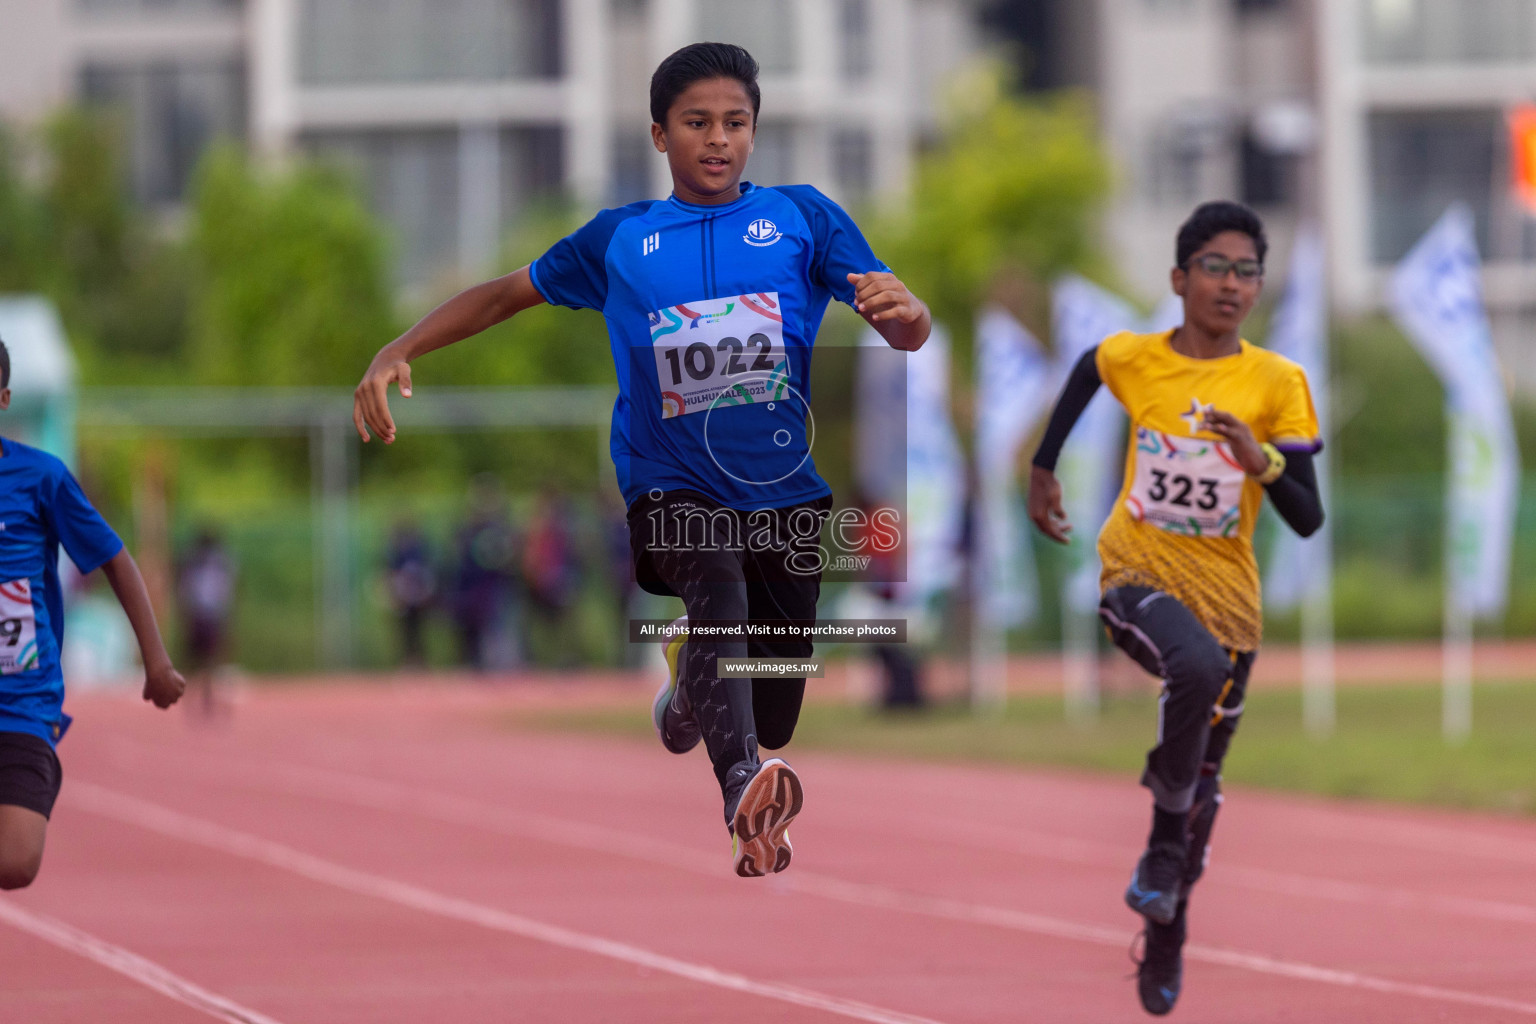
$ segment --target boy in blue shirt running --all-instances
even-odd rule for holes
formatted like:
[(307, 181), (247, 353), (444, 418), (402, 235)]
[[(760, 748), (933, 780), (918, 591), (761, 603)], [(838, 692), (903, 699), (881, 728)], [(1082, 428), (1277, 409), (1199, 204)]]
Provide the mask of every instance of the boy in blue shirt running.
[[(140, 571), (120, 540), (86, 499), (78, 484), (59, 458), (0, 436), (0, 890), (29, 886), (40, 868), (48, 821), (63, 778), (55, 748), (72, 720), (63, 710), (64, 688), (60, 662), (64, 621), (58, 562), (61, 545), (83, 575), (101, 567), (135, 631), (145, 669), (144, 698), (165, 709), (180, 698), (186, 685), (165, 651)], [(0, 412), (9, 407), (11, 366), (8, 349), (0, 340)]]
[(738, 45), (699, 42), (670, 55), (653, 74), (650, 97), (653, 145), (667, 157), (674, 185), (671, 197), (603, 211), (527, 267), (459, 293), (377, 353), (355, 393), (354, 423), (365, 443), (373, 432), (390, 444), (397, 434), (386, 403), (389, 383), (411, 395), (411, 359), (462, 340), (541, 302), (603, 311), (620, 390), (612, 418), (610, 449), (628, 513), (637, 580), (652, 593), (679, 596), (687, 608), (665, 647), (671, 675), (653, 704), (653, 720), (665, 748), (682, 754), (703, 740), (722, 790), (737, 874), (752, 878), (784, 869), (791, 858), (787, 827), (801, 807), (804, 792), (794, 771), (781, 758), (759, 759), (759, 747), (779, 748), (790, 740), (804, 695), (804, 679), (718, 677), (717, 658), (808, 657), (812, 642), (688, 636), (687, 621), (814, 623), (821, 576), (820, 531), (832, 499), (811, 458), (808, 432), (810, 351), (829, 300), (849, 302), (895, 349), (916, 350), (932, 326), (927, 308), (877, 259), (848, 214), (811, 186), (758, 187), (741, 180), (753, 144), (760, 103), (757, 62)]

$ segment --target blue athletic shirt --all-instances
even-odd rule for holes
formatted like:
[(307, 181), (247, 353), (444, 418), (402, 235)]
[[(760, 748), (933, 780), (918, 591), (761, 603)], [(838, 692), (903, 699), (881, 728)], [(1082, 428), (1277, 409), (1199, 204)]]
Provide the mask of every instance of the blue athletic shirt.
[(606, 320), (620, 389), (612, 417), (610, 446), (621, 491), (629, 504), (650, 490), (694, 490), (728, 507), (747, 510), (788, 506), (831, 494), (811, 459), (815, 427), (808, 432), (811, 349), (830, 298), (852, 303), (856, 291), (845, 275), (887, 270), (844, 210), (811, 186), (758, 187), (743, 181), (741, 197), (727, 204), (703, 207), (671, 197), (603, 211), (531, 264), (532, 284), (550, 304), (601, 310)]
[(97, 569), (124, 548), (120, 539), (85, 497), (77, 481), (57, 457), (8, 439), (0, 439), (0, 731), (29, 733), (56, 745), (72, 719), (63, 713), (64, 686), (60, 660), (64, 630), (63, 602), (58, 569), (60, 544), (83, 575)]

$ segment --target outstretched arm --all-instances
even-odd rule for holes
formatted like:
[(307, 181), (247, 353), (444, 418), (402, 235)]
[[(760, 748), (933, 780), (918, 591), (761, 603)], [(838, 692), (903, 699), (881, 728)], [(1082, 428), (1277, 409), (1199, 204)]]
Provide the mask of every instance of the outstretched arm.
[(175, 668), (164, 646), (142, 576), (132, 556), (125, 547), (101, 567), (129, 620), (138, 642), (145, 671), (143, 698), (153, 702), (157, 707), (166, 708), (175, 703), (185, 691), (186, 682)]
[(895, 349), (915, 352), (927, 339), (931, 330), (931, 316), (927, 306), (919, 299), (891, 272), (881, 271), (862, 274), (849, 273), (846, 279), (855, 286), (854, 306), (861, 316)]
[(1059, 543), (1067, 544), (1072, 527), (1065, 514), (1061, 499), (1061, 488), (1054, 471), (1061, 450), (1071, 430), (1102, 384), (1097, 368), (1096, 346), (1086, 351), (1075, 365), (1053, 411), (1045, 433), (1032, 462), (1028, 506), (1029, 517), (1044, 534)]
[(435, 308), (401, 336), (382, 348), (374, 358), (354, 393), (354, 424), (363, 442), (370, 441), (370, 428), (388, 444), (393, 442), (397, 432), (387, 404), (388, 385), (397, 382), (402, 397), (411, 397), (410, 361), (423, 354), (458, 342), (504, 321), (520, 311), (545, 301), (532, 282), (528, 265), (507, 275), (466, 289)]

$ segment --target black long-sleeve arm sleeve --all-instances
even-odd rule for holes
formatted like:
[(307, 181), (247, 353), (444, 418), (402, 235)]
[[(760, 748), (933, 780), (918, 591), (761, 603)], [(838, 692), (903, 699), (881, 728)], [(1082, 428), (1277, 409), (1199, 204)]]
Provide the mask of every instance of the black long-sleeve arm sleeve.
[(1324, 515), (1312, 451), (1285, 451), (1286, 467), (1282, 475), (1266, 486), (1271, 502), (1284, 521), (1300, 536), (1307, 537), (1314, 533), (1323, 523)]
[[(1287, 463), (1284, 473), (1265, 488), (1277, 512), (1294, 531), (1305, 538), (1321, 527), (1324, 517), (1312, 451), (1285, 451)], [(1097, 368), (1095, 346), (1083, 354), (1075, 365), (1054, 408), (1043, 437), (1033, 459), (1033, 464), (1051, 472), (1055, 470), (1060, 453), (1073, 427), (1102, 384)]]
[(1097, 368), (1096, 346), (1086, 351), (1075, 365), (1053, 411), (1044, 435), (1033, 459), (1033, 464), (1053, 473), (1061, 451), (1073, 427), (1102, 384)]

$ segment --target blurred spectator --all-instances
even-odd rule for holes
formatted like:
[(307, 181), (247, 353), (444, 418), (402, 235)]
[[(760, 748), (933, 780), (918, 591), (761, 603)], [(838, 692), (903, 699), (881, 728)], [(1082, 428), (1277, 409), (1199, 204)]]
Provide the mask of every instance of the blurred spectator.
[(460, 635), (462, 662), (483, 672), (513, 668), (521, 662), (521, 652), (514, 620), (518, 612), (515, 564), (516, 538), (499, 484), (488, 474), (482, 474), (471, 483), (469, 516), (455, 539), (456, 560), (454, 584), (449, 605)]
[(387, 558), (388, 586), (390, 598), (399, 622), (402, 665), (419, 668), (425, 665), (424, 628), (426, 617), (436, 594), (437, 582), (427, 539), (416, 524), (403, 521), (396, 525), (391, 537)]
[[(861, 542), (857, 550), (869, 556), (869, 562), (863, 574), (864, 580), (858, 585), (865, 591), (864, 600), (854, 605), (868, 618), (909, 619), (909, 634), (914, 633), (911, 620), (920, 612), (909, 607), (906, 598), (912, 589), (902, 582), (901, 539), (899, 533), (872, 526), (879, 506), (859, 498), (855, 506), (864, 514), (866, 526), (862, 531), (846, 531), (845, 535)], [(926, 706), (922, 685), (922, 665), (916, 653), (915, 637), (909, 635), (909, 643), (872, 645), (872, 652), (883, 668), (884, 684), (881, 705), (887, 709), (918, 709)]]
[(544, 491), (524, 534), (522, 549), (522, 571), (532, 611), (555, 650), (552, 661), (564, 667), (575, 663), (575, 645), (569, 636), (569, 614), (578, 597), (581, 580), (581, 568), (571, 527), (572, 511), (565, 497), (553, 491)]
[(625, 668), (637, 668), (643, 664), (647, 645), (628, 643), (628, 620), (640, 616), (634, 605), (644, 595), (635, 579), (631, 536), (624, 505), (617, 491), (605, 489), (600, 496), (600, 509), (608, 590), (614, 603), (620, 648), (619, 661)]
[(201, 711), (210, 715), (217, 712), (216, 676), (226, 660), (229, 624), (233, 607), (236, 574), (234, 564), (219, 534), (210, 526), (200, 530), (177, 571), (177, 594), (188, 658), (187, 680), (190, 688), (199, 691)]

